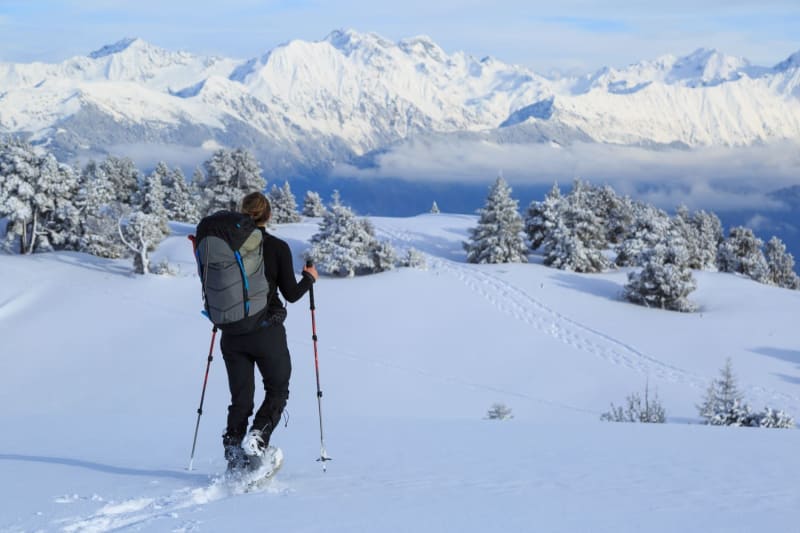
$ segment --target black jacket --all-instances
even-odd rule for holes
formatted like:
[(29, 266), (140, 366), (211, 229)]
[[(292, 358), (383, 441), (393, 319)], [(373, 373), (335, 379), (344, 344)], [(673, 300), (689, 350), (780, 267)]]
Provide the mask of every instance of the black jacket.
[(286, 315), (285, 307), (278, 295), (278, 289), (287, 301), (293, 303), (300, 299), (310, 288), (314, 282), (313, 275), (303, 271), (301, 282), (297, 282), (295, 275), (291, 250), (286, 242), (270, 234), (261, 228), (263, 239), (263, 255), (265, 266), (265, 271), (271, 291), (267, 308), (267, 319), (271, 321), (277, 319), (282, 322)]

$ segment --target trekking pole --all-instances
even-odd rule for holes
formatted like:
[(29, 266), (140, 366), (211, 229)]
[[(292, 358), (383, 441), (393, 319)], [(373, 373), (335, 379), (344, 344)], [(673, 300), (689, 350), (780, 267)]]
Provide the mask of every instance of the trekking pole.
[(212, 335), (204, 381), (200, 401), (200, 405), (197, 411), (197, 419), (189, 465), (187, 470), (191, 471), (192, 469), (200, 421), (209, 373), (211, 363), (213, 359), (213, 353), (214, 343), (218, 327), (214, 326), (212, 331)]
[[(312, 331), (312, 337), (314, 349), (314, 355), (316, 379), (318, 407), (320, 435), (321, 453), (317, 461), (322, 462), (323, 471), (326, 472), (326, 467), (325, 462), (333, 459), (327, 455), (324, 443), (322, 418), (321, 409), (321, 404), (322, 392), (320, 386), (319, 368), (318, 359), (317, 338), (315, 320), (315, 307), (313, 283), (309, 290)], [(310, 258), (306, 263), (306, 267), (314, 266)]]

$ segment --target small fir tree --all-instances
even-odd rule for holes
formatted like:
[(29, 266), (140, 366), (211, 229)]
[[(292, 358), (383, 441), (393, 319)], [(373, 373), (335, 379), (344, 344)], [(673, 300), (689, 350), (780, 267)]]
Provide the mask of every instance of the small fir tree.
[(433, 201), (432, 208), (431, 206), (430, 213), (433, 214), (439, 214), (440, 212), (439, 208), (436, 201)]
[(512, 410), (503, 403), (494, 403), (487, 412), (487, 413), (485, 418), (489, 420), (508, 420), (513, 418)]
[(710, 425), (730, 425), (735, 423), (737, 419), (736, 411), (741, 409), (743, 399), (735, 377), (733, 373), (731, 359), (728, 358), (717, 379), (713, 379), (707, 390), (702, 404), (698, 406), (699, 415)]
[(617, 407), (612, 402), (610, 411), (601, 415), (601, 420), (605, 421), (637, 423), (666, 423), (666, 412), (659, 399), (657, 393), (651, 398), (649, 394), (649, 384), (645, 384), (644, 401), (638, 393), (634, 393), (626, 398), (627, 407), (623, 408), (622, 406)]
[(491, 189), (484, 207), (479, 210), (480, 217), (476, 228), (470, 229), (470, 241), (464, 244), (468, 263), (492, 263), (527, 262), (526, 247), (522, 236), (523, 226), (522, 219), (518, 212), (518, 202), (511, 197), (511, 189), (502, 178), (498, 177)]
[(350, 208), (338, 202), (333, 204), (320, 223), (319, 230), (311, 239), (312, 245), (306, 257), (312, 260), (320, 271), (337, 276), (352, 276), (385, 270), (393, 266), (393, 254), (388, 243), (382, 243), (376, 239), (372, 225), (367, 221), (358, 219)]
[(326, 209), (319, 194), (313, 191), (307, 191), (304, 198), (302, 214), (308, 217), (321, 217), (325, 215)]
[(624, 290), (624, 297), (630, 301), (645, 306), (684, 312), (690, 312), (696, 310), (696, 305), (688, 300), (688, 296), (696, 287), (696, 283), (688, 266), (688, 253), (684, 247), (680, 245), (667, 246), (660, 244), (644, 253), (645, 262), (641, 271), (628, 273), (628, 282)]
[(297, 206), (295, 198), (292, 192), (288, 181), (285, 181), (283, 186), (279, 188), (273, 185), (269, 195), (272, 215), (271, 220), (278, 224), (299, 222), (301, 218), (297, 211)]
[(424, 254), (414, 248), (411, 248), (407, 250), (406, 254), (403, 259), (401, 264), (405, 267), (414, 268), (425, 270), (427, 267), (427, 262)]

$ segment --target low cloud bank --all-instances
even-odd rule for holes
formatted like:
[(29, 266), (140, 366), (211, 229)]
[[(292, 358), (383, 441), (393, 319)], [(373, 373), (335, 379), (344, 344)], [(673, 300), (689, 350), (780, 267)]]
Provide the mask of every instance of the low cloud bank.
[(567, 189), (576, 176), (594, 183), (607, 183), (620, 192), (670, 209), (682, 203), (693, 209), (733, 210), (738, 209), (785, 209), (786, 205), (767, 195), (777, 189), (800, 184), (800, 144), (788, 142), (746, 147), (714, 147), (689, 150), (679, 149), (654, 149), (604, 144), (578, 143), (568, 146), (549, 144), (499, 144), (483, 140), (445, 139), (408, 141), (374, 157), (374, 166), (360, 168), (350, 165), (338, 165), (334, 171), (335, 176), (373, 180), (385, 178), (450, 183), (488, 183), (500, 174), (513, 185), (548, 185), (555, 181)]

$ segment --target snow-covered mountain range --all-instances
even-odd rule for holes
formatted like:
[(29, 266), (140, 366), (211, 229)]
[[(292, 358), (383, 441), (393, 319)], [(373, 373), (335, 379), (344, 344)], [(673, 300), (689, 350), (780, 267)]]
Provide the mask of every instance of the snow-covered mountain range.
[(568, 144), (577, 141), (647, 146), (743, 146), (781, 140), (800, 141), (800, 51), (771, 67), (752, 66), (746, 59), (728, 56), (716, 50), (700, 49), (685, 57), (665, 56), (619, 69), (605, 67), (592, 75), (551, 80), (528, 69), (487, 57), (480, 60), (461, 52), (447, 54), (431, 38), (417, 37), (393, 42), (371, 33), (336, 31), (317, 42), (292, 41), (248, 61), (167, 51), (138, 39), (127, 39), (57, 64), (0, 64), (0, 133), (24, 133), (63, 156), (110, 151), (117, 145), (165, 144), (183, 147), (245, 146), (255, 151), (263, 162), (266, 178), (324, 173), (337, 163), (350, 161), (420, 134), (489, 134), (495, 142)]

